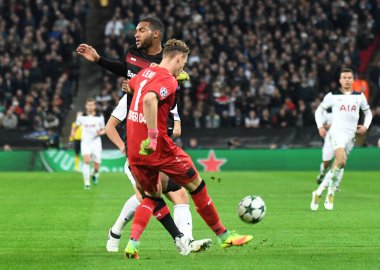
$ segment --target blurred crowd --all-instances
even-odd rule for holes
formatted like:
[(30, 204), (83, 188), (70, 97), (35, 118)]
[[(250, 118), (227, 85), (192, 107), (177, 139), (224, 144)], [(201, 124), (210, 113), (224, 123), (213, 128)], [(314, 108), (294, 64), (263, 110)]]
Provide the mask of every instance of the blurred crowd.
[[(165, 39), (174, 37), (185, 40), (192, 50), (186, 69), (192, 79), (183, 86), (179, 109), (183, 125), (198, 128), (239, 127), (247, 128), (305, 126), (314, 125), (314, 112), (325, 93), (338, 88), (338, 73), (343, 66), (358, 71), (361, 64), (360, 51), (367, 49), (380, 34), (380, 0), (320, 1), (292, 0), (221, 1), (127, 0), (114, 0), (115, 9), (112, 17), (104, 27), (104, 47), (99, 53), (110, 58), (122, 59), (124, 50), (135, 42), (134, 33), (137, 22), (143, 17), (156, 16), (164, 21), (166, 33)], [(10, 0), (0, 2), (0, 128), (36, 131), (53, 130), (59, 133), (78, 86), (79, 59), (75, 51), (76, 46), (84, 40), (85, 31), (84, 27), (89, 6), (87, 0), (63, 0), (59, 1), (41, 0)], [(121, 79), (105, 71), (97, 100), (99, 108), (107, 118), (121, 97)], [(380, 85), (380, 61), (367, 68), (367, 95), (374, 111), (373, 124), (380, 125), (379, 89)]]
[[(124, 50), (134, 43), (134, 30), (139, 19), (150, 16), (156, 16), (163, 20), (166, 30), (165, 39), (173, 37), (183, 39), (190, 45), (191, 53), (186, 70), (191, 75), (191, 81), (185, 84), (180, 105), (180, 113), (183, 125), (199, 128), (242, 127), (246, 128), (304, 126), (314, 125), (314, 112), (326, 92), (339, 88), (338, 81), (339, 70), (343, 67), (349, 67), (357, 71), (361, 63), (360, 51), (366, 49), (380, 33), (380, 1), (330, 1), (326, 0), (314, 1), (285, 0), (225, 1), (158, 1), (118, 0), (112, 19), (105, 25), (105, 47), (102, 54), (111, 58), (122, 59)], [(103, 85), (97, 101), (107, 117), (120, 97), (121, 81), (105, 71), (103, 78)], [(379, 106), (380, 64), (369, 68), (372, 74), (366, 92), (376, 113), (374, 123), (379, 124), (380, 117)]]
[(78, 43), (83, 40), (86, 17), (88, 9), (87, 0), (64, 0), (60, 1), (40, 0), (10, 0), (0, 2), (0, 128), (8, 130), (18, 129), (28, 132), (47, 132), (59, 134), (64, 123), (65, 114), (72, 104), (73, 97), (77, 89), (78, 80), (79, 60), (75, 50)]

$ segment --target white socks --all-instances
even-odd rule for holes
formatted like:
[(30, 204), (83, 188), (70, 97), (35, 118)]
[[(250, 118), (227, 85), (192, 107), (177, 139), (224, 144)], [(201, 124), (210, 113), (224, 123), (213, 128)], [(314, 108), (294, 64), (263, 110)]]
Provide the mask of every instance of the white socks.
[(327, 173), (328, 169), (328, 166), (326, 169), (324, 166), (324, 162), (322, 162), (320, 166), (320, 175), (325, 175)]
[[(191, 239), (194, 239), (192, 233), (192, 217), (189, 204), (179, 204), (174, 206), (174, 211), (173, 215), (174, 217), (174, 221), (180, 232)], [(114, 234), (118, 235), (122, 235), (123, 230), (127, 223), (133, 219), (136, 210), (140, 203), (135, 194), (128, 199), (115, 223), (112, 227), (111, 230)]]
[(176, 204), (178, 205), (174, 205), (174, 214), (173, 212), (174, 221), (180, 232), (181, 232), (187, 237), (193, 240), (194, 239), (192, 233), (192, 217), (189, 204)]
[(342, 181), (344, 170), (344, 168), (340, 169), (336, 167), (332, 168), (334, 169), (329, 170), (321, 184), (319, 186), (317, 190), (317, 194), (319, 197), (328, 186), (328, 194), (330, 194), (334, 195), (336, 188), (340, 183)]
[(137, 198), (135, 194), (128, 199), (123, 208), (118, 218), (113, 226), (111, 230), (114, 234), (121, 235), (124, 228), (127, 223), (132, 220), (135, 212), (140, 203)]
[(85, 163), (84, 163), (82, 168), (84, 184), (86, 186), (90, 186), (90, 165)]

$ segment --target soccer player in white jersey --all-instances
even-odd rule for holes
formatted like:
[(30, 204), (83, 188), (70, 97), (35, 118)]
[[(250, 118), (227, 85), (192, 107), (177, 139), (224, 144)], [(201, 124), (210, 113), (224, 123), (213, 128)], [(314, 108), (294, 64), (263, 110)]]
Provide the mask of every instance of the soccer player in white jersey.
[[(192, 233), (192, 216), (190, 210), (189, 200), (185, 190), (182, 186), (179, 190), (167, 193), (166, 195), (174, 204), (174, 221), (178, 228), (187, 238), (191, 239), (190, 246), (190, 252), (199, 252), (208, 249), (212, 242), (211, 239), (194, 240)], [(136, 182), (129, 168), (128, 160), (127, 159), (124, 167), (125, 173), (131, 182), (135, 192), (135, 195), (131, 196), (126, 202), (118, 218), (110, 230), (106, 248), (108, 252), (118, 252), (119, 244), (123, 230), (127, 223), (133, 219), (136, 210), (142, 200), (142, 196), (136, 187)], [(120, 137), (115, 127), (126, 118), (127, 110), (127, 95), (126, 93), (112, 113), (110, 118), (107, 123), (106, 128), (106, 133), (109, 138), (120, 150), (124, 154), (126, 153), (124, 141)], [(172, 137), (178, 137), (181, 133), (181, 128), (180, 119), (176, 105), (170, 112), (174, 120), (173, 133)], [(163, 172), (160, 177), (167, 177)]]
[[(335, 158), (330, 170), (327, 174), (317, 190), (312, 192), (312, 200), (310, 206), (311, 210), (315, 211), (318, 210), (319, 202), (323, 192), (327, 188), (329, 189), (323, 206), (328, 210), (333, 210), (334, 195), (336, 190), (338, 181), (342, 178), (343, 169), (346, 164), (347, 156), (354, 146), (355, 138), (356, 133), (362, 135), (366, 133), (372, 120), (372, 113), (365, 97), (363, 93), (353, 91), (352, 86), (354, 79), (353, 70), (345, 68), (341, 70), (339, 80), (341, 87), (339, 90), (328, 93), (316, 111), (315, 118), (320, 136), (330, 141), (334, 150), (334, 154)], [(329, 108), (332, 108), (332, 123), (328, 133), (328, 137), (326, 137), (327, 132), (323, 125), (323, 111)], [(363, 112), (365, 117), (363, 125), (358, 125), (359, 113), (360, 108)]]
[[(82, 127), (81, 153), (83, 158), (83, 162), (82, 170), (85, 189), (90, 189), (90, 176), (92, 179), (94, 184), (98, 185), (99, 171), (101, 160), (102, 144), (100, 136), (105, 135), (105, 128), (104, 119), (102, 115), (98, 115), (96, 111), (96, 104), (95, 100), (90, 98), (86, 102), (86, 115), (78, 116), (76, 120), (76, 125)], [(91, 174), (90, 164), (93, 160), (93, 170)]]

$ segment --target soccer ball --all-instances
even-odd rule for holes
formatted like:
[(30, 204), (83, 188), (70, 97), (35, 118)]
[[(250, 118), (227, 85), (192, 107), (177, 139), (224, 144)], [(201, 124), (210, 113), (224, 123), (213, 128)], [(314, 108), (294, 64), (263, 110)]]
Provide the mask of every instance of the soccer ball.
[(239, 202), (237, 209), (237, 212), (241, 220), (246, 223), (253, 224), (257, 223), (263, 219), (266, 213), (266, 208), (265, 203), (261, 197), (257, 196), (250, 195), (245, 197)]

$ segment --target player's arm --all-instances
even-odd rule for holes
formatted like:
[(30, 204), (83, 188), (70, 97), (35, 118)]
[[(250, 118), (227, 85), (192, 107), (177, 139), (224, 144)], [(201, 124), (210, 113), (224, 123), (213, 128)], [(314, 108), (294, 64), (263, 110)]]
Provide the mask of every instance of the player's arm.
[(87, 44), (81, 44), (76, 49), (77, 53), (83, 57), (88, 61), (96, 63), (105, 69), (117, 75), (122, 77), (126, 76), (125, 71), (126, 70), (122, 61), (116, 60), (112, 60), (99, 55), (95, 49)]
[(368, 108), (367, 110), (363, 110), (364, 116), (365, 117), (363, 125), (358, 125), (357, 128), (357, 133), (361, 135), (364, 135), (367, 131), (371, 123), (373, 116), (371, 111), (368, 106)]
[(324, 125), (324, 118), (323, 116), (327, 109), (331, 107), (332, 107), (332, 95), (330, 91), (324, 98), (322, 102), (318, 107), (315, 113), (315, 120), (319, 131), (319, 135), (323, 138), (325, 138), (327, 132), (323, 125)]
[(142, 141), (139, 153), (142, 155), (148, 155), (152, 153), (152, 152), (156, 150), (158, 134), (157, 122), (158, 100), (157, 94), (154, 92), (148, 92), (143, 98), (143, 112), (148, 130), (148, 137), (146, 140)]
[(317, 127), (319, 131), (319, 135), (323, 138), (325, 138), (327, 132), (324, 126), (323, 119), (323, 114), (325, 110), (320, 104), (317, 109), (315, 113), (315, 119), (317, 126)]
[(358, 125), (357, 128), (357, 133), (361, 135), (365, 134), (367, 131), (371, 123), (373, 117), (372, 113), (365, 96), (362, 92), (361, 94), (361, 97), (362, 99), (360, 107), (364, 114), (364, 121), (363, 125)]
[(124, 154), (126, 153), (125, 146), (125, 144), (121, 138), (116, 128), (121, 121), (115, 117), (111, 115), (106, 125), (105, 130), (107, 136), (111, 141), (111, 142), (115, 144), (120, 151)]
[(124, 141), (121, 138), (116, 128), (119, 123), (123, 121), (126, 117), (127, 111), (127, 95), (124, 95), (120, 100), (118, 104), (112, 113), (106, 125), (105, 129), (107, 137), (117, 146), (120, 151), (124, 154), (126, 153)]
[(178, 112), (178, 108), (177, 103), (176, 105), (170, 112), (171, 116), (172, 116), (174, 121), (173, 132), (173, 137), (176, 138), (181, 136), (181, 123), (180, 118)]

